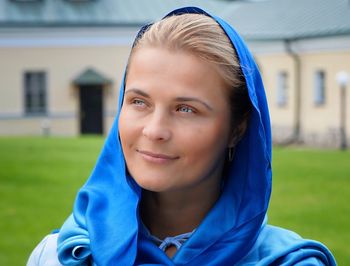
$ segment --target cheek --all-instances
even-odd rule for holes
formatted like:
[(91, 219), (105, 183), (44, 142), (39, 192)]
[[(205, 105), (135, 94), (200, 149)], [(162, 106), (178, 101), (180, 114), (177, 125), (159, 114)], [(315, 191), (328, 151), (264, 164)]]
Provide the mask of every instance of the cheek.
[(118, 128), (119, 134), (121, 139), (124, 139), (124, 133), (127, 129), (127, 124), (125, 122), (125, 116), (123, 110), (122, 110), (120, 114), (118, 124)]
[(133, 133), (134, 131), (132, 127), (132, 123), (129, 122), (131, 121), (128, 117), (127, 113), (123, 108), (122, 111), (121, 111), (118, 123), (119, 127), (119, 134), (121, 141), (122, 146), (124, 151), (126, 147), (130, 145), (130, 142), (132, 142), (133, 136), (134, 135)]
[(139, 118), (135, 118), (135, 117), (134, 113), (129, 110), (124, 110), (122, 109), (119, 119), (118, 123), (119, 127), (119, 134), (123, 152), (125, 157), (125, 159), (132, 158), (129, 156), (133, 156), (133, 152), (132, 152), (136, 145), (138, 145), (140, 141), (140, 138), (142, 138), (143, 120)]
[(202, 161), (197, 158), (210, 160), (215, 157), (219, 156), (225, 151), (228, 146), (228, 138), (229, 128), (223, 123), (217, 122), (209, 126), (205, 126), (193, 129), (191, 135), (185, 134), (183, 138), (183, 147), (187, 147), (188, 154), (191, 154), (188, 159), (191, 160), (191, 163), (195, 163), (197, 161)]

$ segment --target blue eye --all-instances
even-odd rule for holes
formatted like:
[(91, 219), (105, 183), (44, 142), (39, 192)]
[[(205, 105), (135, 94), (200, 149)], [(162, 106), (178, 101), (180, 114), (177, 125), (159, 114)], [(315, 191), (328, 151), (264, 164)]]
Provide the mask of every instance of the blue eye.
[(194, 113), (194, 110), (188, 106), (181, 106), (179, 107), (178, 107), (177, 111), (185, 113)]
[(135, 99), (132, 101), (132, 105), (133, 104), (137, 106), (141, 106), (145, 105), (145, 102), (139, 99)]

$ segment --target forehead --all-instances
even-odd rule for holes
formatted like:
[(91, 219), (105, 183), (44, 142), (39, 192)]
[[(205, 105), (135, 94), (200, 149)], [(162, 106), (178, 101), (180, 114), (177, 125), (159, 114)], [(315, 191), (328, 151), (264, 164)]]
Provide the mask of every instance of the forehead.
[(176, 90), (180, 91), (184, 89), (200, 90), (204, 91), (209, 90), (213, 95), (217, 94), (221, 94), (226, 87), (214, 64), (209, 63), (198, 57), (190, 53), (177, 50), (170, 50), (165, 48), (155, 47), (144, 47), (134, 50), (129, 62), (128, 71), (126, 81), (126, 86), (145, 86), (156, 87), (165, 85), (168, 90)]

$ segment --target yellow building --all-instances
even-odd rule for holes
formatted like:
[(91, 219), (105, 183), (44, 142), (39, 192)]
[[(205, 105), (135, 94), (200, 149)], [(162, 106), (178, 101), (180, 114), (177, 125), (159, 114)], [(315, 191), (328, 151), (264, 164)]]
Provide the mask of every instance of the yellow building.
[[(183, 1), (147, 0), (79, 0), (5, 0), (0, 2), (0, 135), (74, 135), (94, 133), (107, 133), (113, 121), (116, 110), (119, 86), (132, 42), (139, 27), (162, 16), (168, 11), (178, 6), (184, 5)], [(347, 87), (346, 96), (341, 98), (341, 91), (336, 81), (336, 74), (341, 71), (350, 72), (350, 3), (346, 0), (313, 0), (209, 1), (197, 1), (185, 2), (189, 5), (198, 5), (228, 20), (242, 35), (255, 55), (262, 72), (270, 107), (274, 143), (292, 143), (296, 142), (319, 146), (338, 147), (341, 142), (341, 107), (346, 104), (345, 130), (350, 136), (350, 86)]]
[[(59, 135), (72, 136), (82, 134), (106, 134), (112, 125), (116, 111), (120, 84), (129, 54), (129, 50), (139, 28), (143, 25), (159, 18), (171, 10), (184, 4), (180, 1), (112, 0), (5, 0), (0, 3), (0, 135)], [(216, 13), (228, 4), (209, 0), (201, 6)], [(203, 1), (190, 1), (197, 6)]]
[(256, 58), (262, 73), (270, 108), (273, 137), (274, 143), (302, 143), (313, 146), (332, 147), (339, 147), (345, 140), (342, 136), (342, 132), (347, 132), (347, 143), (350, 144), (350, 84), (342, 91), (336, 79), (337, 73), (344, 71), (350, 74), (350, 1), (344, 0), (269, 0), (265, 1), (246, 3), (226, 12), (228, 19), (244, 37), (247, 41)]

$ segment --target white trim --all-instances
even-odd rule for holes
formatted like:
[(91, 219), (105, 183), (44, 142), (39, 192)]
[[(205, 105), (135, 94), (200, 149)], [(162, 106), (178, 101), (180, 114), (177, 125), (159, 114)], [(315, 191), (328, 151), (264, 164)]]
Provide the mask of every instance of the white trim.
[[(315, 53), (324, 52), (341, 52), (346, 51), (350, 52), (350, 35), (348, 36), (338, 36), (318, 38), (306, 39), (294, 41), (290, 41), (290, 46), (293, 51), (299, 54)], [(285, 54), (287, 53), (286, 49), (286, 45), (284, 41), (280, 40), (274, 41), (248, 41), (248, 45), (253, 53), (257, 55)]]
[(294, 42), (292, 46), (293, 46), (294, 50), (300, 53), (304, 53), (327, 52), (334, 52), (336, 51), (341, 52), (346, 51), (350, 51), (350, 35), (348, 36), (339, 36), (320, 38), (309, 39), (301, 40)]
[[(29, 47), (66, 47), (97, 46), (131, 46), (139, 28), (137, 27), (76, 27), (72, 26), (70, 27), (56, 27), (0, 28), (0, 48)], [(348, 36), (339, 36), (305, 39), (290, 42), (292, 50), (298, 53), (308, 53), (336, 51), (350, 51), (350, 35)], [(285, 44), (283, 40), (265, 41), (248, 41), (248, 45), (254, 54), (260, 55), (279, 54), (286, 54)]]
[(284, 54), (286, 53), (285, 44), (281, 41), (253, 41), (255, 42), (248, 41), (247, 44), (253, 54), (257, 55), (261, 55), (280, 54)]
[(102, 46), (129, 46), (132, 44), (137, 32), (138, 28), (104, 28), (82, 27), (72, 27), (70, 28), (28, 28), (0, 29), (0, 48), (31, 47), (61, 47)]
[[(14, 113), (0, 113), (0, 121), (11, 120), (25, 120), (46, 119), (77, 119), (79, 118), (76, 112), (56, 112), (54, 113), (50, 112), (52, 113), (42, 114), (34, 114)], [(108, 110), (103, 114), (103, 118), (114, 117), (116, 116), (117, 112), (118, 111), (112, 110)]]
[(76, 118), (77, 116), (75, 112), (55, 112), (57, 113), (37, 114), (38, 115), (33, 114), (15, 113), (6, 113), (0, 114), (0, 121), (9, 120), (27, 120), (46, 119), (69, 119)]

